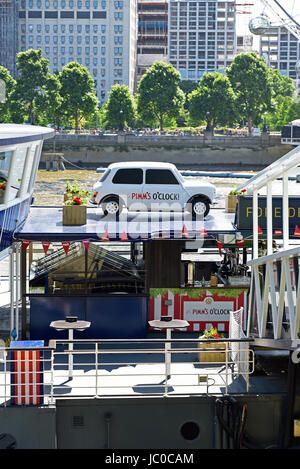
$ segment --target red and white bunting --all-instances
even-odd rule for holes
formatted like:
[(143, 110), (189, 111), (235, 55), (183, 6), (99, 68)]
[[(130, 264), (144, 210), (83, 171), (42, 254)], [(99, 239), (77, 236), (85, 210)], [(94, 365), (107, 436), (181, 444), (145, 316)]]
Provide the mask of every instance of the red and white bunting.
[(84, 245), (87, 251), (88, 251), (90, 243), (90, 240), (88, 239), (84, 240), (82, 240), (82, 242)]
[(124, 230), (120, 238), (121, 241), (128, 241), (128, 237), (125, 231)]
[(241, 248), (242, 248), (243, 244), (244, 246), (245, 240), (246, 239), (239, 239), (241, 240), (237, 240), (238, 247)]
[(46, 256), (49, 247), (51, 243), (49, 242), (47, 242), (43, 241), (42, 244), (44, 251), (44, 252)]
[(109, 237), (108, 230), (107, 228), (101, 238), (101, 241), (109, 241)]
[(70, 245), (70, 241), (63, 241), (62, 244), (63, 247), (66, 255), (68, 254)]
[(283, 234), (282, 230), (278, 229), (275, 229), (274, 231), (274, 235), (281, 236), (279, 235), (283, 235)]
[(181, 233), (182, 237), (188, 237), (189, 235), (189, 234), (185, 225), (183, 225), (182, 231)]
[(208, 235), (208, 234), (205, 228), (201, 228), (200, 232), (200, 236), (201, 236), (204, 237), (202, 236), (207, 237)]
[(217, 240), (217, 244), (220, 254), (221, 252), (221, 251), (224, 245), (224, 243)]
[(32, 241), (26, 240), (22, 240), (22, 245), (25, 252), (27, 248), (31, 242)]
[(293, 236), (300, 237), (300, 230), (298, 226), (296, 224), (295, 229), (293, 235)]
[(263, 235), (263, 233), (262, 229), (258, 226), (258, 235)]

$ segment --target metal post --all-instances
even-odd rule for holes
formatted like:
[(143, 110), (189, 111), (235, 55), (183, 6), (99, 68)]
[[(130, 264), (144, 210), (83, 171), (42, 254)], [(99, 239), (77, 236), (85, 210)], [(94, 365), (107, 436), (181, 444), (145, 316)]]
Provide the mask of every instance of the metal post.
[(20, 258), (19, 245), (20, 244), (16, 243), (16, 291), (16, 300), (15, 317), (15, 321), (16, 339), (18, 339), (19, 331), (19, 308), (20, 288), (20, 283), (19, 285), (20, 277)]
[(95, 381), (95, 397), (99, 396), (98, 395), (98, 344), (96, 341), (95, 348), (95, 374), (96, 372)]
[(27, 265), (26, 258), (27, 254), (25, 250), (24, 250), (21, 245), (20, 250), (20, 255), (21, 265), (20, 274), (21, 300), (21, 336), (24, 341), (26, 339), (27, 325), (27, 304), (26, 306), (27, 300), (26, 293), (27, 293), (26, 289), (27, 281)]
[(268, 182), (267, 185), (267, 254), (269, 255), (273, 253), (273, 239), (272, 218), (272, 182)]
[(255, 191), (253, 191), (253, 237), (253, 257), (254, 259), (258, 258), (258, 193), (255, 189)]
[[(69, 352), (69, 357), (68, 361), (69, 367), (69, 379), (72, 379), (73, 377), (73, 343), (69, 343), (69, 348), (68, 346)], [(72, 341), (73, 339), (73, 329), (69, 329), (69, 340)]]
[(283, 174), (282, 182), (283, 188), (282, 202), (283, 216), (283, 248), (284, 250), (288, 249), (289, 243), (289, 212), (288, 214), (289, 208), (288, 187), (288, 173), (286, 170)]
[(11, 334), (14, 328), (14, 277), (14, 244), (13, 244), (10, 250), (10, 260), (9, 258), (10, 274), (9, 278), (10, 286), (10, 334)]

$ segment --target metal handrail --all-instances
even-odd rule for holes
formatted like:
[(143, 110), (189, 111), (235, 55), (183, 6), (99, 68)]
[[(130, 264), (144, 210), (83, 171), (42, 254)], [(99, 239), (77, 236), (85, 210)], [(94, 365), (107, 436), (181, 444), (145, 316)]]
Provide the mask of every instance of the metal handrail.
[[(139, 385), (140, 379), (146, 377), (150, 380), (141, 386), (155, 395), (161, 395), (165, 396), (187, 394), (208, 394), (211, 386), (223, 387), (228, 395), (229, 387), (235, 376), (242, 375), (239, 371), (242, 364), (246, 364), (249, 369), (246, 379), (246, 385), (248, 390), (248, 377), (254, 370), (254, 352), (248, 348), (253, 339), (249, 338), (239, 339), (110, 339), (51, 340), (48, 347), (36, 347), (26, 348), (26, 352), (32, 350), (46, 352), (41, 360), (44, 368), (43, 383), (38, 382), (34, 384), (44, 386), (44, 405), (54, 405), (57, 398), (92, 397), (107, 397), (108, 393), (121, 396), (132, 395), (132, 389)], [(12, 389), (18, 389), (24, 384), (16, 384), (12, 377), (27, 367), (25, 358), (19, 359), (19, 366), (16, 371), (12, 371), (10, 365), (14, 360), (4, 356), (4, 371), (0, 370), (0, 405), (10, 405), (10, 393), (15, 394)], [(178, 358), (189, 353), (200, 353), (210, 354), (223, 352), (226, 361), (219, 362), (212, 354), (213, 359), (206, 363), (202, 362), (198, 354), (196, 363), (194, 354), (189, 360)], [(238, 361), (234, 361), (231, 354), (230, 342), (241, 343), (244, 347), (242, 358)], [(69, 374), (69, 355), (80, 358), (78, 362), (72, 360), (72, 375)], [(0, 348), (0, 352), (20, 351), (19, 346), (9, 348)], [(216, 343), (214, 348), (200, 348), (199, 343)], [(72, 393), (63, 394), (67, 381), (72, 387)], [(114, 344), (118, 345), (123, 344), (123, 348), (103, 348), (102, 346)], [(169, 343), (176, 345), (187, 343), (186, 347), (170, 348)], [(116, 360), (112, 359), (101, 361), (101, 357), (107, 357), (108, 355), (117, 356)], [(145, 344), (161, 345), (153, 348), (135, 346)], [(117, 373), (111, 372), (106, 367), (120, 368)], [(172, 363), (171, 358), (177, 354), (177, 361)], [(68, 350), (60, 350), (62, 345), (66, 346)], [(225, 344), (225, 348), (218, 347), (220, 343)], [(153, 355), (153, 360), (148, 361), (149, 355)], [(163, 361), (155, 359), (159, 356), (163, 357)], [(33, 396), (26, 394), (27, 401)], [(133, 358), (120, 358), (126, 355)], [(189, 365), (198, 365), (191, 369)], [(140, 359), (147, 355), (147, 360)], [(74, 348), (75, 344), (82, 348)], [(141, 370), (136, 369), (142, 364)], [(93, 345), (90, 349), (84, 347)], [(180, 368), (175, 364), (180, 362)], [(141, 391), (141, 397), (146, 394)], [(252, 364), (251, 370), (248, 363)]]

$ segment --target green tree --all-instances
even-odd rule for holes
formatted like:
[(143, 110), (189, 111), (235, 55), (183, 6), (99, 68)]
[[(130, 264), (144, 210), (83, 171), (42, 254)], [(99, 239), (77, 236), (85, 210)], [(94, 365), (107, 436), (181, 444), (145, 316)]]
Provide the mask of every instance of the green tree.
[(179, 85), (181, 90), (183, 91), (185, 95), (185, 100), (184, 107), (187, 111), (189, 108), (189, 104), (188, 95), (193, 91), (197, 89), (198, 85), (198, 83), (194, 81), (190, 80), (182, 80)]
[(216, 72), (214, 73), (205, 73), (199, 83), (198, 88), (188, 95), (190, 104), (189, 110), (190, 118), (194, 121), (199, 123), (205, 119), (207, 123), (207, 127), (213, 131), (217, 124), (224, 125), (232, 122), (234, 118), (234, 109), (235, 97), (229, 79), (224, 75)]
[(61, 86), (58, 75), (54, 74), (55, 75), (49, 75), (43, 88), (41, 94), (36, 98), (35, 105), (39, 119), (39, 123), (45, 125), (54, 124), (58, 127), (60, 127), (64, 121), (64, 109), (62, 105), (63, 100), (60, 94)]
[(164, 120), (166, 116), (175, 118), (181, 113), (185, 98), (183, 91), (180, 89), (179, 85), (181, 81), (181, 75), (172, 65), (157, 61), (150, 67), (142, 77), (138, 87), (138, 112), (143, 121), (150, 121), (154, 118), (159, 122), (160, 130), (163, 131)]
[(0, 66), (0, 78), (2, 86), (2, 90), (3, 96), (1, 96), (2, 100), (0, 103), (0, 122), (10, 122), (10, 97), (15, 87), (16, 83), (14, 79), (11, 76), (8, 70), (4, 67)]
[(269, 71), (269, 77), (270, 79), (273, 92), (273, 96), (276, 98), (278, 96), (288, 96), (292, 97), (295, 93), (296, 91), (293, 80), (287, 76), (283, 76), (278, 69), (270, 68)]
[(128, 86), (116, 84), (117, 85), (112, 86), (111, 90), (109, 93), (108, 99), (106, 103), (105, 116), (105, 120), (110, 127), (114, 128), (118, 128), (121, 130), (125, 127), (133, 125), (135, 120), (135, 106), (134, 99), (130, 92)]
[(17, 63), (18, 77), (16, 85), (11, 97), (14, 104), (19, 104), (26, 112), (30, 123), (34, 124), (36, 118), (35, 107), (35, 101), (43, 91), (49, 74), (49, 69), (48, 60), (43, 58), (41, 49), (35, 50), (31, 49), (17, 54)]
[(61, 85), (60, 93), (63, 99), (62, 105), (67, 117), (74, 118), (75, 122), (75, 130), (78, 131), (81, 117), (88, 119), (90, 115), (96, 112), (98, 104), (98, 100), (94, 88), (94, 82), (87, 68), (76, 62), (71, 62), (64, 66), (59, 74), (59, 78)]
[(266, 111), (271, 110), (272, 89), (269, 70), (263, 58), (258, 57), (254, 52), (249, 53), (243, 53), (236, 56), (231, 65), (227, 70), (227, 75), (230, 81), (236, 97), (236, 103), (237, 109), (242, 119), (247, 119), (248, 123), (248, 132), (252, 133), (253, 122)]

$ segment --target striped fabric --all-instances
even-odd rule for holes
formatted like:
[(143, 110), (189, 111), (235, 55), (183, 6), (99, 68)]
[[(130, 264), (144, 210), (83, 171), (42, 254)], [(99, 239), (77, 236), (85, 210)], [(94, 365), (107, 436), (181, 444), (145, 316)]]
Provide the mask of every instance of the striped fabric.
[(11, 351), (11, 405), (38, 405), (43, 404), (43, 375), (42, 356), (42, 352), (29, 350)]

